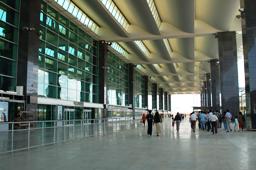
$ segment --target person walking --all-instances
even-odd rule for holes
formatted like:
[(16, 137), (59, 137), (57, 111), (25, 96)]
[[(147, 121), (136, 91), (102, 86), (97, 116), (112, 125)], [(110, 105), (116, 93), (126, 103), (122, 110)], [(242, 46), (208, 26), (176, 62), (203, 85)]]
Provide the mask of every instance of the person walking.
[(141, 122), (142, 122), (144, 127), (145, 127), (146, 118), (146, 114), (144, 112), (142, 115)]
[(211, 117), (213, 114), (212, 110), (210, 109), (208, 113), (208, 126), (207, 130), (208, 132), (212, 129), (211, 118)]
[(234, 132), (239, 131), (239, 127), (238, 116), (235, 116), (234, 121)]
[(198, 128), (201, 129), (201, 116), (202, 112), (200, 111), (198, 114)]
[(210, 114), (212, 115), (209, 115), (211, 123), (212, 131), (213, 134), (217, 134), (217, 129), (218, 117), (214, 114)]
[(154, 116), (154, 123), (156, 126), (156, 132), (157, 136), (159, 136), (161, 132), (160, 125), (161, 121), (161, 117), (158, 111), (157, 110)]
[(204, 112), (201, 112), (200, 117), (201, 124), (200, 128), (203, 130), (207, 129), (206, 128), (205, 126), (207, 119), (207, 118)]
[(196, 125), (197, 115), (196, 116), (195, 112), (192, 112), (191, 117), (190, 115), (191, 127), (193, 132), (195, 132)]
[(232, 114), (228, 111), (230, 110), (227, 110), (225, 116), (226, 121), (227, 131), (228, 132), (232, 131), (232, 129), (230, 127), (232, 116)]
[(153, 111), (149, 110), (149, 112), (146, 117), (148, 124), (147, 134), (150, 136), (152, 136), (152, 132), (153, 120), (153, 115), (150, 113)]
[(172, 126), (173, 128), (175, 124), (174, 117), (172, 117)]
[(182, 118), (179, 112), (178, 111), (174, 119), (174, 120), (176, 124), (176, 129), (178, 133), (180, 128), (180, 123), (182, 119)]
[(221, 113), (217, 110), (216, 111), (216, 115), (218, 118), (218, 124), (217, 122), (218, 126), (217, 124), (218, 128), (222, 128), (222, 118), (223, 118)]
[(223, 112), (222, 117), (223, 126), (225, 131), (227, 131), (227, 127), (226, 118), (225, 116), (226, 112)]
[(206, 122), (205, 129), (209, 132), (211, 128), (211, 124), (210, 126), (211, 123), (210, 120), (210, 116), (209, 112), (206, 112)]
[(243, 114), (241, 113), (243, 112), (239, 112), (238, 118), (239, 128), (240, 130), (241, 128), (243, 132), (245, 122), (245, 118)]

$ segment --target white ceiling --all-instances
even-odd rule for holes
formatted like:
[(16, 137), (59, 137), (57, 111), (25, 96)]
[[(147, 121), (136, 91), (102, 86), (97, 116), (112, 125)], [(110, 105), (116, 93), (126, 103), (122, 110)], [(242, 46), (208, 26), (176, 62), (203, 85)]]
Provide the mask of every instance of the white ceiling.
[[(210, 72), (209, 61), (218, 57), (218, 43), (215, 35), (217, 32), (230, 31), (241, 31), (241, 20), (235, 17), (239, 14), (240, 0), (154, 0), (161, 22), (159, 26), (156, 23), (146, 0), (112, 0), (127, 20), (129, 24), (128, 30), (124, 30), (101, 3), (100, 0), (71, 0), (78, 6), (100, 26), (100, 29), (96, 36), (98, 40), (113, 41), (117, 42), (130, 53), (125, 58), (125, 60), (135, 64), (142, 64), (143, 67), (139, 67), (142, 72), (150, 76), (154, 80), (158, 82), (166, 90), (172, 93), (178, 93), (183, 92), (187, 93), (194, 92), (200, 92), (202, 83), (205, 79), (205, 73)], [(145, 54), (135, 45), (134, 40), (141, 40), (149, 51), (149, 54)]]

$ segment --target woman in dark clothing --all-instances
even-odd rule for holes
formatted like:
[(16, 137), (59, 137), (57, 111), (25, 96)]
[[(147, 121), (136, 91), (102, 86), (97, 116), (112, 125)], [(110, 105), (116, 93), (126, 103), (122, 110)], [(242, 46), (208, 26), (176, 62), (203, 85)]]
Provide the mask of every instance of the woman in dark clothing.
[(174, 119), (174, 120), (176, 123), (176, 128), (177, 132), (179, 132), (181, 119), (182, 119), (181, 116), (179, 112), (178, 111)]
[(161, 117), (158, 111), (157, 110), (154, 116), (154, 123), (156, 126), (156, 131), (158, 137), (161, 131), (160, 129)]
[(243, 116), (242, 112), (239, 112), (238, 119), (239, 125), (239, 129), (242, 129), (243, 132), (245, 120), (244, 114)]
[(151, 114), (151, 110), (149, 110), (149, 112), (146, 117), (147, 118), (148, 126), (147, 134), (151, 136), (152, 136), (152, 132), (153, 120), (153, 115)]

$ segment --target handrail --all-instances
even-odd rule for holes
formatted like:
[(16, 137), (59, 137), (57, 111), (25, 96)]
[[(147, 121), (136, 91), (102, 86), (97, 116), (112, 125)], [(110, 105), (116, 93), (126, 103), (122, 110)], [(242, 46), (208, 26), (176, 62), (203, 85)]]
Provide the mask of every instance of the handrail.
[(85, 119), (63, 120), (32, 121), (6, 122), (0, 122), (0, 153), (12, 152), (38, 147), (50, 144), (54, 144), (71, 140), (92, 136), (98, 136), (111, 135), (115, 134), (120, 131), (125, 130), (136, 128), (140, 123), (140, 119), (134, 119), (130, 117), (111, 117), (109, 118)]
[[(13, 124), (18, 123), (30, 123), (28, 122), (32, 123), (47, 122), (52, 122), (67, 121), (79, 121), (83, 120), (81, 121), (96, 120), (112, 120), (110, 119), (123, 120), (123, 119), (126, 120), (130, 120), (134, 118), (130, 117), (119, 117), (115, 118), (111, 117), (110, 118), (106, 118), (90, 119), (79, 119), (63, 120), (49, 120), (33, 121), (22, 121), (6, 122), (0, 122), (0, 124), (6, 123), (10, 124), (15, 123)], [(135, 119), (133, 120), (139, 120), (139, 118)], [(130, 118), (128, 119), (125, 118)]]

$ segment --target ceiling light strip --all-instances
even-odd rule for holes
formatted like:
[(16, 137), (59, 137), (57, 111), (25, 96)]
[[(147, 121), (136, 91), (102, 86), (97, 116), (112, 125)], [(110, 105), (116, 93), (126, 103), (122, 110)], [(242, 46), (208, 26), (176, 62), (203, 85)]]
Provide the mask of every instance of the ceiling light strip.
[(86, 14), (73, 3), (72, 1), (68, 0), (56, 0), (54, 1), (68, 12), (80, 22), (87, 27), (93, 32), (97, 34), (99, 27), (93, 20), (89, 18), (87, 14)]
[(129, 55), (128, 54), (128, 52), (122, 47), (117, 43), (116, 42), (112, 42), (111, 47), (116, 51), (122, 55), (125, 56)]
[(151, 53), (149, 51), (142, 41), (134, 41), (134, 42), (144, 54), (148, 55)]
[(103, 6), (104, 4), (104, 6), (113, 17), (123, 28), (123, 29), (127, 31), (128, 29), (129, 24), (125, 17), (124, 16), (112, 0), (98, 0), (100, 1)]
[(173, 63), (176, 70), (179, 68), (179, 64), (177, 63)]
[(157, 24), (158, 28), (160, 26), (161, 22), (157, 9), (155, 5), (154, 0), (147, 0), (147, 3), (155, 20)]
[(172, 50), (170, 46), (170, 44), (168, 40), (169, 39), (163, 39), (165, 46), (171, 58), (172, 56)]

